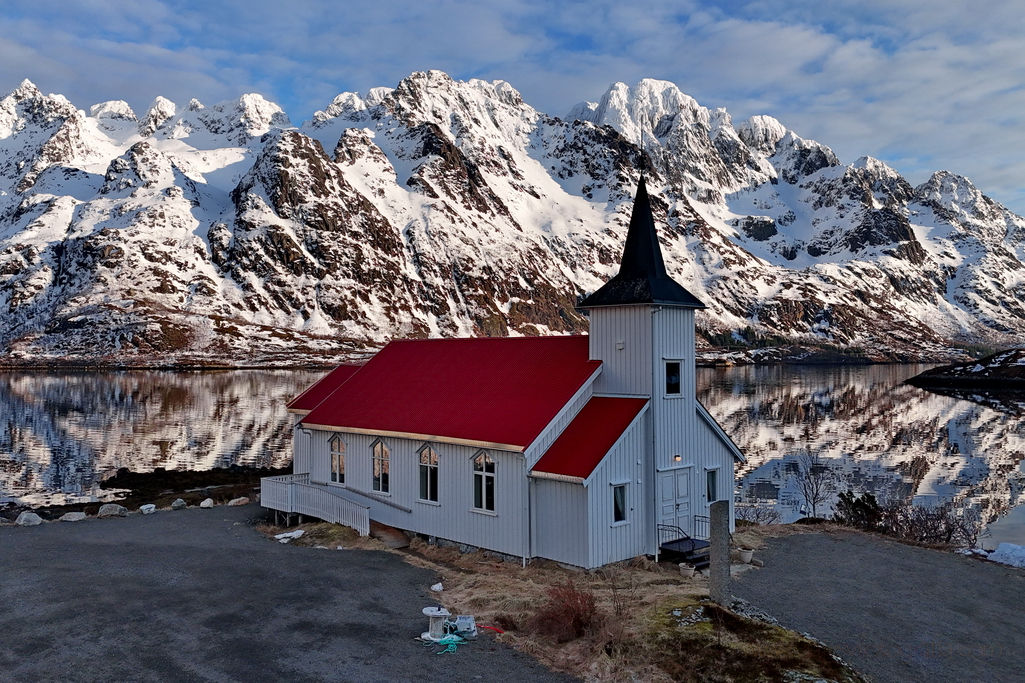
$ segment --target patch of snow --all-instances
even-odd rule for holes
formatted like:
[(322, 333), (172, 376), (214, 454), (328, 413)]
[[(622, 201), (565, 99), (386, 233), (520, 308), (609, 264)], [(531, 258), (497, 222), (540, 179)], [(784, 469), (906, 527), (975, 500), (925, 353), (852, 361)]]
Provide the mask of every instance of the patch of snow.
[(989, 554), (988, 559), (995, 562), (1021, 568), (1025, 568), (1025, 546), (1016, 545), (1008, 543), (1000, 543), (995, 551)]

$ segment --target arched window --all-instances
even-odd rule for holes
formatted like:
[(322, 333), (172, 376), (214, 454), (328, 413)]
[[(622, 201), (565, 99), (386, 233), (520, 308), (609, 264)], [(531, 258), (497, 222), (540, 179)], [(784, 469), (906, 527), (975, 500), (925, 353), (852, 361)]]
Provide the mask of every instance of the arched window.
[(495, 511), (495, 462), (487, 453), (482, 451), (473, 459), (474, 481), (474, 507), (480, 510)]
[(438, 453), (430, 446), (425, 445), (420, 451), (419, 480), (420, 485), (419, 489), (419, 499), (428, 501), (438, 502)]
[(383, 442), (376, 440), (372, 446), (373, 473), (372, 490), (384, 493), (389, 492), (390, 484), (389, 480), (390, 476), (389, 467), (389, 450)]
[(335, 436), (329, 440), (330, 449), (331, 469), (330, 482), (345, 483), (345, 445), (339, 436)]

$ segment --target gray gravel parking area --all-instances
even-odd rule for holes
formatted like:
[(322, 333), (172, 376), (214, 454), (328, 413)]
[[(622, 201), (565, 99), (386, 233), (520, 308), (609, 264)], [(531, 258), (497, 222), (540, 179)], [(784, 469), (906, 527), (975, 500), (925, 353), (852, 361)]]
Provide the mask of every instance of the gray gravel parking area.
[(395, 554), (375, 551), (334, 551), (286, 546), (267, 540), (249, 522), (262, 511), (257, 505), (188, 510), (73, 523), (52, 523), (30, 528), (0, 526), (0, 682), (136, 682), (401, 682), (405, 681), (566, 682), (577, 680), (551, 671), (486, 635), (451, 654), (440, 655), (412, 639), (427, 627), (420, 609), (435, 603), (428, 587), (439, 579), (429, 571), (412, 567)]
[(822, 532), (767, 539), (769, 547), (757, 553), (766, 567), (746, 572), (733, 583), (733, 594), (777, 617), (783, 626), (816, 636), (876, 683), (933, 683), (975, 681), (1019, 683), (1025, 681), (1025, 570), (983, 562), (951, 553), (912, 547), (869, 535), (847, 532)]

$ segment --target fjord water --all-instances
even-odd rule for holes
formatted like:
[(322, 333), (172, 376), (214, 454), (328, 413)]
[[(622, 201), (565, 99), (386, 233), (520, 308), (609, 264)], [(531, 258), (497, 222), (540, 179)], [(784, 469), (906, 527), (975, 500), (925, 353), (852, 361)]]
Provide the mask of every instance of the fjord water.
[(0, 503), (10, 501), (30, 505), (60, 504), (110, 498), (115, 494), (99, 489), (99, 484), (123, 467), (144, 473), (157, 469), (203, 470), (235, 464), (261, 467), (286, 465), (291, 459), (291, 429), (285, 403), (325, 373), (299, 370), (245, 370), (241, 371), (195, 371), (0, 372)]
[[(698, 397), (748, 457), (735, 490), (740, 504), (772, 507), (788, 522), (808, 512), (794, 478), (802, 454), (816, 455), (828, 468), (832, 493), (817, 513), (828, 515), (839, 491), (872, 492), (880, 499), (911, 498), (923, 506), (951, 500), (975, 508), (992, 524), (987, 546), (1002, 540), (1025, 544), (1025, 401), (968, 393), (956, 398), (901, 384), (928, 366), (879, 365), (871, 366), (741, 366), (723, 369), (698, 369)], [(0, 500), (37, 505), (111, 498), (98, 484), (123, 466), (139, 472), (157, 468), (202, 470), (234, 464), (281, 467), (291, 460), (291, 422), (283, 404), (325, 373), (306, 370), (242, 370), (236, 371), (0, 372)]]
[(702, 369), (698, 374), (698, 396), (747, 456), (747, 463), (740, 467), (736, 493), (739, 505), (772, 506), (787, 523), (811, 513), (799, 490), (796, 477), (803, 456), (815, 457), (827, 468), (830, 493), (817, 511), (819, 516), (830, 516), (838, 492), (873, 493), (880, 501), (912, 499), (918, 505), (936, 505), (950, 501), (977, 510), (989, 526), (990, 537), (982, 540), (988, 548), (1001, 541), (1024, 544), (1021, 509), (1013, 510), (1025, 502), (1025, 397), (966, 391), (946, 396), (902, 383), (931, 365), (873, 365), (869, 366), (741, 366), (725, 369)]

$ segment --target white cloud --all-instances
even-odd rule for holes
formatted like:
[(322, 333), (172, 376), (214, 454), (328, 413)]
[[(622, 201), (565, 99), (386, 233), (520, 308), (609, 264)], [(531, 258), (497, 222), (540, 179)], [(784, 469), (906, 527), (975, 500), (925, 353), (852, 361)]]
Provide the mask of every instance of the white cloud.
[(498, 0), (484, 4), (462, 0), (384, 0), (374, 3), (341, 3), (324, 0), (120, 1), (8, 0), (0, 9), (6, 30), (0, 42), (0, 90), (14, 88), (23, 77), (31, 78), (44, 90), (63, 93), (81, 107), (106, 99), (125, 99), (140, 109), (159, 93), (181, 103), (194, 96), (208, 104), (254, 90), (280, 103), (297, 122), (341, 92), (394, 84), (412, 71), (438, 68), (458, 78), (480, 77), (510, 81), (537, 108), (560, 116), (579, 100), (599, 98), (610, 83), (650, 77), (671, 80), (706, 106), (726, 106), (737, 120), (765, 112), (799, 133), (832, 146), (847, 162), (866, 154), (883, 158), (917, 182), (941, 167), (970, 176), (984, 191), (1024, 212), (1025, 162), (1015, 151), (1025, 147), (1021, 113), (1025, 104), (1025, 52), (1019, 46), (1025, 20), (1016, 3), (897, 0), (769, 0), (729, 2), (654, 0), (643, 5), (603, 0), (550, 3), (533, 0)]

